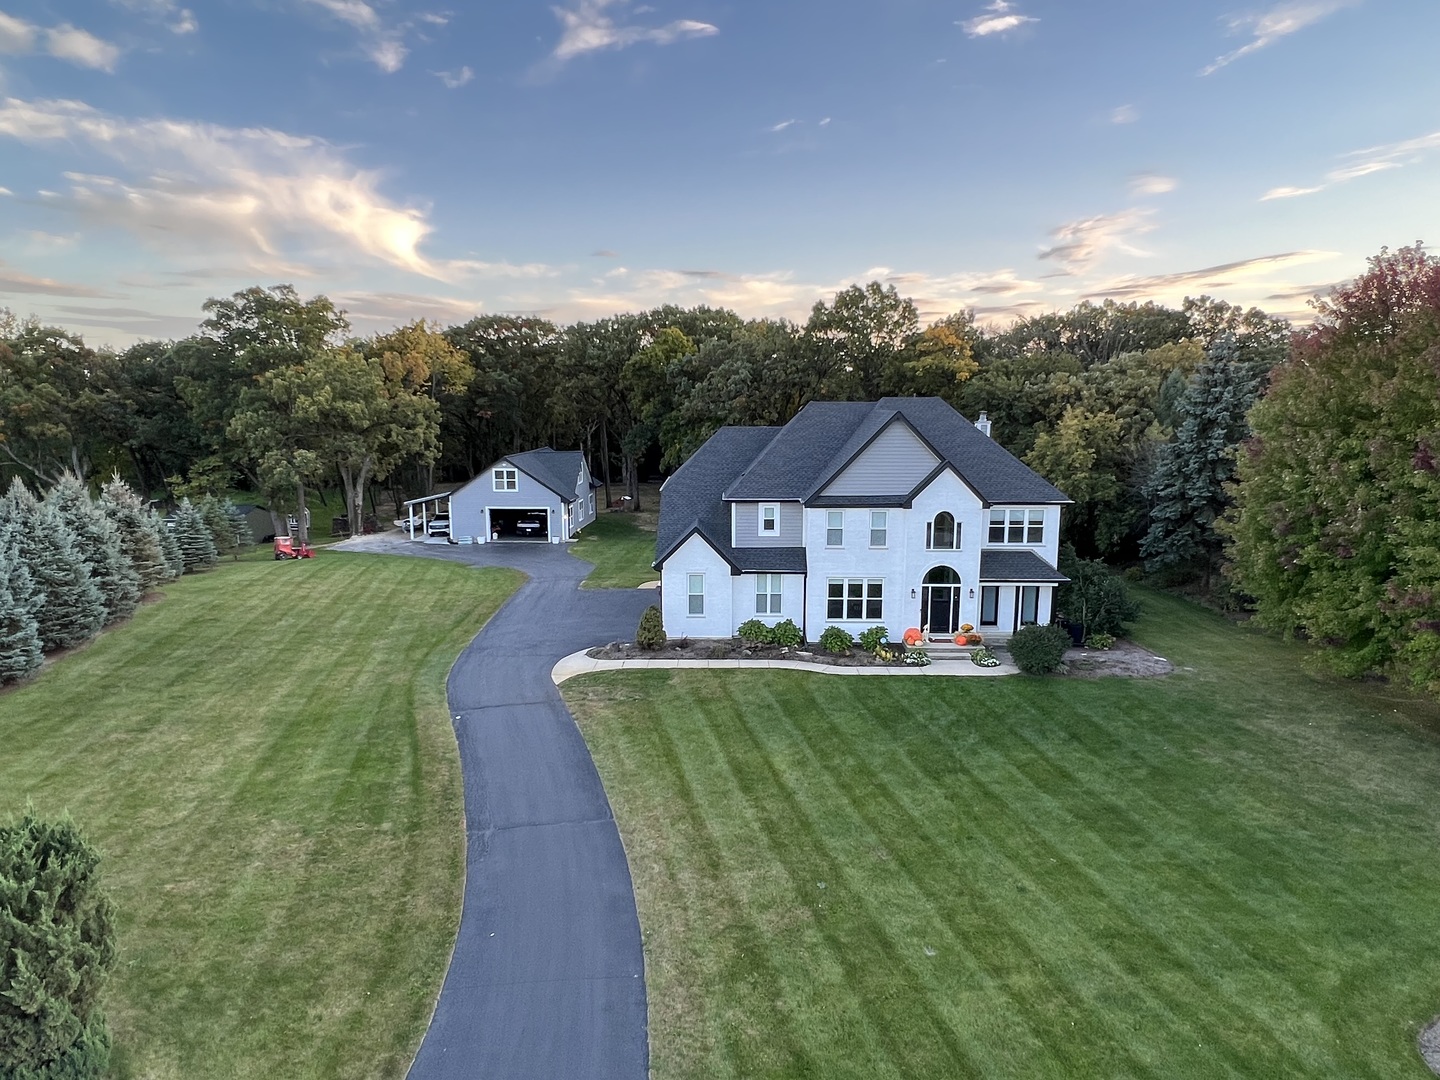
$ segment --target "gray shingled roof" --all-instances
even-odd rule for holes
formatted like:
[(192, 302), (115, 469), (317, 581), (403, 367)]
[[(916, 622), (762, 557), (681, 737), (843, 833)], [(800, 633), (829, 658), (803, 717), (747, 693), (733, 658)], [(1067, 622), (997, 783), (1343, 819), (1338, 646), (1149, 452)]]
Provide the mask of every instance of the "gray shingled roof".
[(974, 426), (942, 399), (893, 397), (874, 402), (811, 402), (793, 418), (724, 492), (727, 500), (810, 500), (898, 414), (988, 503), (1067, 503), (1070, 499)]
[(980, 570), (980, 580), (995, 582), (1029, 582), (1062, 583), (1070, 580), (1031, 550), (1007, 550), (985, 549), (981, 551)]
[(722, 497), (726, 489), (782, 429), (774, 427), (727, 427), (719, 430), (666, 481), (657, 533), (657, 564), (664, 561), (692, 532), (698, 532), (734, 566), (736, 551), (730, 547), (730, 511)]
[(577, 496), (577, 484), (583, 462), (583, 454), (579, 451), (558, 451), (545, 446), (537, 449), (509, 455), (505, 459), (568, 502), (573, 502)]

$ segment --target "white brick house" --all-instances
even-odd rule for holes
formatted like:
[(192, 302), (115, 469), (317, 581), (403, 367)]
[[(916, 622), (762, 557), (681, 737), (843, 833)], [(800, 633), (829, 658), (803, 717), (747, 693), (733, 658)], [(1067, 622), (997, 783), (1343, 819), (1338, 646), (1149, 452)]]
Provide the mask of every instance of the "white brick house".
[(1002, 639), (1024, 624), (1052, 620), (1054, 587), (1066, 580), (1056, 569), (1061, 508), (1070, 500), (938, 398), (887, 398), (877, 402), (812, 402), (784, 427), (722, 428), (666, 482), (656, 546), (666, 633), (673, 637), (730, 637), (746, 619), (794, 620), (812, 642), (831, 624), (856, 633), (883, 624), (895, 640), (909, 627), (924, 628), (934, 638), (949, 637), (965, 622)]

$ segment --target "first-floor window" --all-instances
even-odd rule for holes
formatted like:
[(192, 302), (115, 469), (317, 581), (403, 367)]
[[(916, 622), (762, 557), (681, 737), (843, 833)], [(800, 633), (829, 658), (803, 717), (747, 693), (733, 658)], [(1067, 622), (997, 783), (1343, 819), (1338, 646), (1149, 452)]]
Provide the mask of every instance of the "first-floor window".
[(689, 574), (687, 581), (688, 603), (688, 614), (694, 616), (704, 615), (704, 574)]
[(1038, 599), (1040, 590), (1038, 586), (1022, 586), (1019, 590), (1019, 597), (1020, 625), (1032, 625), (1038, 622)]
[(856, 621), (863, 620), (881, 620), (883, 605), (883, 581), (879, 579), (863, 579), (831, 578), (827, 584), (827, 619)]
[(980, 622), (981, 626), (994, 626), (998, 624), (998, 614), (999, 586), (981, 586), (981, 599)]
[(588, 512), (593, 515), (595, 512), (595, 497), (592, 492), (588, 497)]
[(782, 576), (778, 574), (758, 574), (756, 580), (756, 613), (762, 615), (782, 613)]

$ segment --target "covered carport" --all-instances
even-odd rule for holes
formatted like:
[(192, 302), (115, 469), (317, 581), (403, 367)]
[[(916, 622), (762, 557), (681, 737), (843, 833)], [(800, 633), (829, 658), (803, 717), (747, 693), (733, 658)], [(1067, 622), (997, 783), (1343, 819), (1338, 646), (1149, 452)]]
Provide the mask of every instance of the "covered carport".
[(550, 539), (550, 516), (548, 508), (516, 509), (491, 506), (487, 509), (488, 525), (488, 534), (491, 541), (532, 541), (548, 543)]
[(437, 517), (449, 519), (451, 492), (447, 491), (407, 501), (402, 504), (407, 512), (403, 527), (408, 527), (409, 539), (415, 540), (418, 526), (419, 539), (425, 540), (428, 535), (428, 522)]

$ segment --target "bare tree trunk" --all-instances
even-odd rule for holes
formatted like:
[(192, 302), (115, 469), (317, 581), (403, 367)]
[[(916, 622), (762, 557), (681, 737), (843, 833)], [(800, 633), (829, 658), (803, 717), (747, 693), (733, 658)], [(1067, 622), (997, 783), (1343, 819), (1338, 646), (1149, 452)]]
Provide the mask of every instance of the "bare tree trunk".
[(611, 503), (610, 467), (610, 460), (608, 448), (608, 421), (601, 420), (601, 459), (603, 481), (605, 493), (605, 503), (607, 510)]
[(297, 482), (297, 509), (296, 518), (300, 541), (302, 545), (308, 543), (308, 513), (305, 483)]

